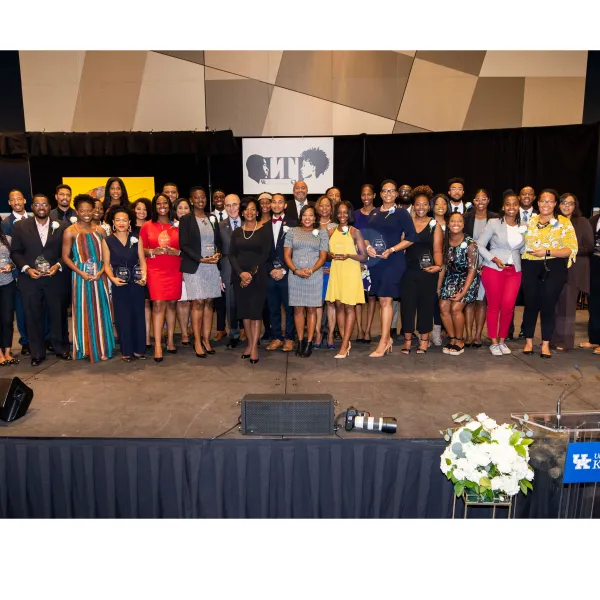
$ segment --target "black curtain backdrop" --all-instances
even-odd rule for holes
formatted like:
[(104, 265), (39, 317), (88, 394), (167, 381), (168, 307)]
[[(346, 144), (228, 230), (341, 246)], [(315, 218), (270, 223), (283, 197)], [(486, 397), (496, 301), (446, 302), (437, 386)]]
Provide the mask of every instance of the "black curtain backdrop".
[[(0, 440), (0, 518), (415, 518), (446, 518), (452, 515), (453, 488), (440, 471), (440, 456), (446, 444), (442, 440), (322, 439), (161, 440), (93, 439), (31, 439), (5, 438)], [(539, 459), (536, 463), (535, 491), (526, 497), (519, 496), (516, 506), (516, 517), (553, 517), (558, 514), (559, 486), (548, 474), (549, 462)], [(481, 507), (473, 511), (473, 517), (485, 516)]]
[[(478, 187), (485, 187), (492, 196), (492, 208), (499, 208), (503, 190), (531, 185), (539, 192), (543, 187), (554, 187), (559, 193), (572, 192), (578, 196), (584, 214), (591, 215), (594, 198), (599, 141), (599, 123), (567, 126), (412, 134), (339, 136), (334, 141), (334, 180), (345, 198), (360, 207), (360, 186), (368, 182), (378, 187), (383, 179), (392, 178), (400, 185), (428, 184), (437, 192), (447, 192), (447, 180), (454, 175), (466, 179), (466, 197), (470, 199)], [(126, 133), (102, 134), (0, 134), (0, 154), (10, 157), (23, 151), (29, 155), (33, 191), (51, 195), (63, 176), (111, 176), (117, 173), (130, 176), (154, 176), (158, 189), (167, 181), (175, 181), (184, 196), (192, 185), (217, 187), (242, 195), (242, 169), (241, 138), (233, 138), (231, 132), (204, 132)]]

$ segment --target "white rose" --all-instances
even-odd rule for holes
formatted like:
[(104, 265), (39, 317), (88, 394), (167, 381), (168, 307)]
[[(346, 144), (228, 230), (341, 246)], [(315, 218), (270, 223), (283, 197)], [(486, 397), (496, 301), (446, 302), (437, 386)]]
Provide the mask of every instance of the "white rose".
[(467, 242), (463, 241), (460, 245), (461, 248), (463, 249), (467, 248)]
[(289, 230), (289, 226), (283, 225), (283, 230), (284, 234), (288, 232)]
[(467, 202), (465, 205), (465, 206), (467, 209), (471, 209), (472, 207), (473, 206), (471, 202)]
[(509, 426), (505, 424), (496, 428), (491, 434), (491, 439), (505, 445), (509, 443), (509, 439), (513, 432), (513, 430), (508, 427)]
[(550, 225), (555, 226), (558, 222), (556, 218), (552, 218), (550, 221)]
[(179, 227), (179, 221), (174, 221), (173, 226), (177, 228)]
[(477, 415), (476, 419), (482, 423), (487, 419), (489, 418), (486, 413), (481, 413)]
[(481, 426), (481, 422), (480, 424), (479, 421), (472, 421), (465, 425), (465, 428), (471, 431), (475, 431), (477, 429)]
[(130, 241), (131, 245), (132, 245), (138, 242), (138, 238), (137, 238), (133, 236), (130, 239)]
[(55, 230), (59, 228), (59, 223), (55, 221), (53, 221), (51, 225), (51, 227), (54, 231)]
[(312, 234), (315, 238), (319, 236), (319, 229), (313, 229)]
[(77, 217), (73, 216), (70, 218), (70, 222), (73, 224), (77, 222)]
[(431, 219), (429, 223), (429, 225), (431, 228), (435, 227), (437, 223), (435, 219)]
[(498, 426), (496, 421), (490, 418), (488, 418), (483, 421), (483, 425), (485, 429), (491, 432)]
[(463, 469), (455, 468), (453, 472), (454, 477), (458, 480), (460, 481), (465, 479), (466, 477), (466, 473)]
[(216, 221), (216, 219), (212, 214), (209, 218), (210, 221), (213, 225)]
[(343, 226), (342, 228), (342, 232), (345, 234), (349, 231), (349, 227), (347, 226)]

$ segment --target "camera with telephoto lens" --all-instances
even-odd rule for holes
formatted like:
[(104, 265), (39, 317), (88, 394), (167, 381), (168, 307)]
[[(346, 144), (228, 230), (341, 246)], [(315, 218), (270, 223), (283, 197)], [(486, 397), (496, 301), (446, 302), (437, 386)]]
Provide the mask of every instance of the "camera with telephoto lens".
[(366, 411), (359, 410), (351, 406), (346, 410), (345, 419), (345, 427), (346, 431), (351, 431), (356, 428), (361, 430), (394, 434), (397, 430), (397, 420), (393, 417), (373, 417)]

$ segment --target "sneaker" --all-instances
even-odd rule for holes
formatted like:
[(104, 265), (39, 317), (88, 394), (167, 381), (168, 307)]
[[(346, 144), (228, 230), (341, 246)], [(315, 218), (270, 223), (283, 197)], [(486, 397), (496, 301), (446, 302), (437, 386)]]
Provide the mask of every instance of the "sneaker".
[(505, 343), (499, 343), (498, 346), (502, 354), (505, 355), (511, 354), (512, 352)]
[(442, 344), (441, 333), (441, 325), (434, 325), (433, 328), (431, 336), (431, 340), (435, 346), (441, 346)]
[[(502, 356), (503, 354), (500, 344), (491, 344), (489, 349), (491, 354), (495, 356)], [(510, 354), (510, 349), (509, 352)]]

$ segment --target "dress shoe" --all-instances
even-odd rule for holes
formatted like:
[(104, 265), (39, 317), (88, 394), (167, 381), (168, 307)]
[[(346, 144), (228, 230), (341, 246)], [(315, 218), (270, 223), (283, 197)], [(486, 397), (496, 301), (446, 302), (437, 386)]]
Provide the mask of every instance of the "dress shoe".
[(231, 338), (227, 344), (226, 347), (229, 348), (236, 348), (239, 343), (242, 340), (239, 338)]
[(271, 351), (277, 350), (278, 349), (283, 346), (283, 342), (279, 339), (275, 339), (271, 341), (271, 342), (266, 348), (266, 350)]
[(286, 339), (283, 344), (283, 349), (282, 347), (283, 352), (289, 352), (293, 350), (294, 348), (294, 341), (292, 340)]
[(216, 342), (220, 341), (226, 337), (227, 337), (227, 335), (226, 331), (217, 331), (214, 339)]
[(48, 352), (53, 352), (53, 347), (51, 342), (50, 341), (46, 341), (46, 348)]
[(28, 344), (24, 344), (21, 349), (21, 354), (22, 356), (26, 356), (31, 354), (30, 348)]
[(45, 359), (46, 358), (32, 358), (31, 361), (31, 365), (32, 367), (36, 367), (40, 365)]
[(69, 352), (65, 352), (61, 354), (57, 354), (56, 356), (62, 360), (69, 361), (73, 360), (72, 359), (72, 357), (70, 353)]

